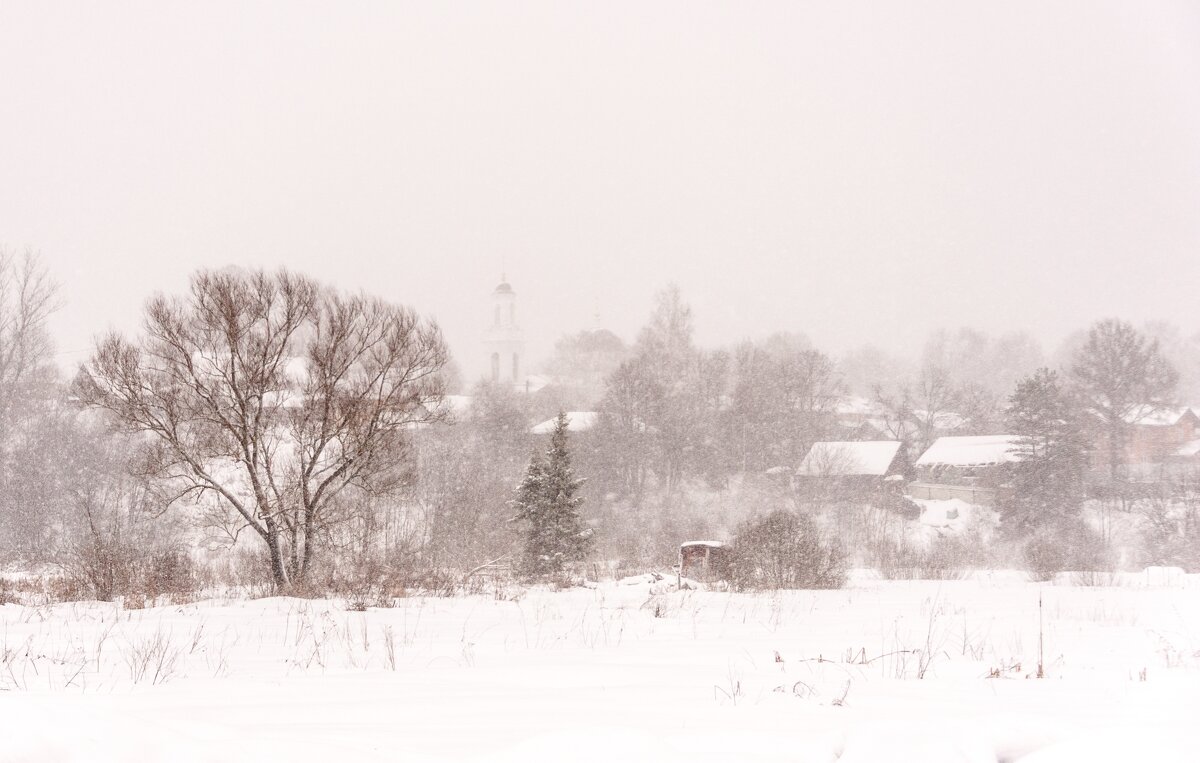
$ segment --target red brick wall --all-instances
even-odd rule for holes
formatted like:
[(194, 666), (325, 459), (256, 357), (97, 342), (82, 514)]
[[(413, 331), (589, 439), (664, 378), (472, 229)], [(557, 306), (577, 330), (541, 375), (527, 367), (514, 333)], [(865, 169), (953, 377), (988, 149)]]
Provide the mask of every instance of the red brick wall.
[[(1183, 444), (1195, 439), (1200, 439), (1200, 419), (1188, 412), (1173, 425), (1157, 426), (1138, 424), (1130, 427), (1126, 445), (1124, 463), (1128, 464), (1161, 463)], [(1092, 455), (1092, 466), (1099, 469), (1107, 467), (1109, 458), (1107, 436), (1102, 434), (1097, 438)]]

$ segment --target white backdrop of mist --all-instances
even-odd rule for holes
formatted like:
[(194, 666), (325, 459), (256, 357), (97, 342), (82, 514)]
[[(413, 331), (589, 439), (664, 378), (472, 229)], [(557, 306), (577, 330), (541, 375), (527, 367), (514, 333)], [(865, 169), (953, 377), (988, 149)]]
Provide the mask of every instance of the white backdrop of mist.
[(533, 359), (546, 355), (558, 335), (600, 322), (629, 340), (646, 317), (655, 291), (674, 280), (695, 307), (698, 341), (709, 346), (780, 331), (801, 331), (834, 353), (868, 342), (914, 353), (931, 329), (968, 325), (992, 332), (1026, 328), (1050, 346), (1100, 315), (1175, 322), (1191, 335), (1200, 322), (1200, 5), (1184, 2), (953, 2), (891, 4), (527, 3), (406, 4), (194, 3), (51, 4), (0, 2), (0, 243), (39, 250), (64, 290), (54, 329), (66, 363), (81, 359), (96, 331), (135, 328), (143, 300), (155, 290), (180, 291), (193, 269), (233, 263), (294, 268), (343, 287), (368, 290), (436, 315), (466, 372), (479, 371), (477, 342), (488, 317), (486, 296), (504, 270), (517, 290)]

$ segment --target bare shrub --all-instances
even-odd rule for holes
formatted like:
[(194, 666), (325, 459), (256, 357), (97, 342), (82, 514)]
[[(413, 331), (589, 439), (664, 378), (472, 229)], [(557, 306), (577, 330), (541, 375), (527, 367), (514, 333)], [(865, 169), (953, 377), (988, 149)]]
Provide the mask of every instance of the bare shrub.
[(844, 553), (835, 545), (824, 541), (810, 517), (786, 511), (778, 511), (757, 519), (748, 521), (739, 528), (733, 547), (731, 570), (733, 586), (743, 589), (792, 589), (839, 588), (844, 584), (846, 574)]
[(1079, 570), (1071, 573), (1071, 581), (1073, 585), (1085, 587), (1110, 587), (1116, 585), (1118, 581), (1118, 574), (1112, 570)]
[(57, 546), (51, 558), (83, 597), (109, 601), (118, 596), (143, 595), (153, 601), (165, 594), (192, 594), (196, 583), (192, 561), (186, 549), (179, 517), (163, 515), (164, 500), (154, 484), (139, 471), (145, 443), (108, 430), (102, 416), (77, 414), (70, 428), (70, 439), (63, 444), (71, 449), (71, 470), (62, 480), (62, 511)]
[(1145, 566), (1179, 566), (1190, 572), (1200, 571), (1200, 484), (1195, 473), (1177, 475), (1172, 481), (1161, 483), (1153, 493), (1135, 503), (1136, 510), (1144, 517), (1141, 526), (1141, 563)]
[[(98, 533), (84, 542), (73, 547), (63, 561), (63, 566), (70, 581), (71, 595), (81, 598), (86, 594), (102, 601), (109, 601), (118, 596), (125, 596), (126, 608), (132, 608), (129, 603), (136, 599), (153, 602), (166, 595), (178, 604), (196, 593), (198, 580), (193, 560), (186, 550), (179, 548), (155, 548), (155, 544), (142, 537), (138, 543), (119, 533)], [(68, 595), (65, 589), (59, 595)]]
[(939, 536), (927, 545), (919, 546), (902, 539), (883, 539), (871, 550), (874, 563), (883, 578), (891, 580), (961, 580), (973, 567), (980, 566), (981, 559), (977, 544), (970, 539), (951, 536)]
[(110, 601), (116, 596), (130, 592), (136, 573), (136, 549), (129, 543), (118, 537), (103, 537), (98, 534), (87, 541), (79, 544), (68, 553), (64, 565), (68, 577), (77, 591), (88, 591), (93, 598), (102, 601)]
[(1098, 534), (1085, 523), (1079, 520), (1064, 520), (1039, 532), (1024, 545), (1023, 554), (1026, 567), (1033, 579), (1037, 581), (1050, 581), (1059, 573), (1065, 571), (1082, 572), (1112, 572), (1115, 567), (1112, 553)]
[(142, 584), (147, 593), (154, 597), (165, 594), (183, 595), (195, 592), (197, 581), (196, 565), (185, 549), (168, 549), (151, 554), (142, 572)]
[(210, 573), (214, 579), (226, 587), (237, 591), (252, 599), (264, 598), (277, 595), (278, 589), (274, 582), (270, 558), (266, 553), (258, 549), (243, 549), (239, 548), (224, 556), (220, 563), (212, 565)]
[(1063, 549), (1053, 538), (1045, 536), (1037, 536), (1028, 541), (1023, 548), (1023, 554), (1027, 570), (1033, 580), (1041, 582), (1050, 581), (1060, 572), (1069, 569), (1071, 565), (1066, 560), (1066, 556)]
[(373, 560), (355, 566), (351, 575), (333, 582), (330, 592), (341, 597), (345, 600), (346, 609), (352, 611), (364, 611), (372, 607), (391, 607), (394, 603), (394, 598), (390, 593), (395, 590), (387, 570)]
[(45, 584), (46, 599), (50, 602), (80, 601), (87, 598), (90, 590), (83, 586), (77, 578), (69, 575), (57, 575), (46, 579)]
[(440, 597), (449, 597), (455, 595), (459, 588), (458, 576), (446, 570), (413, 571), (409, 576), (395, 578), (395, 583), (402, 586), (401, 590), (410, 591), (422, 595)]
[(313, 596), (333, 596), (345, 599), (347, 610), (362, 611), (370, 607), (394, 607), (397, 599), (414, 595), (449, 597), (465, 593), (482, 593), (488, 586), (489, 581), (481, 577), (470, 577), (464, 582), (461, 570), (430, 568), (416, 554), (379, 556), (373, 553), (337, 567), (319, 580), (313, 580), (309, 594)]

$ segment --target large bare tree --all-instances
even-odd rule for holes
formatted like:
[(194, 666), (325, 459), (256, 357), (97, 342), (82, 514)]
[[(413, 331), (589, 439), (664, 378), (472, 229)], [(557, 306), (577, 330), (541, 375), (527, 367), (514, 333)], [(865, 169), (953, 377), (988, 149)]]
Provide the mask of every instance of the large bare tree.
[(305, 583), (322, 539), (337, 518), (339, 503), (355, 494), (381, 495), (400, 488), (408, 473), (409, 428), (432, 419), (442, 390), (441, 370), (449, 358), (441, 333), (433, 322), (421, 319), (410, 309), (362, 295), (344, 295), (295, 273), (229, 270), (194, 274), (186, 297), (155, 296), (147, 303), (143, 334), (135, 340), (114, 333), (102, 339), (76, 379), (77, 394), (88, 404), (111, 411), (125, 427), (152, 435), (151, 472), (177, 487), (171, 497), (214, 501), (265, 542), (276, 583), (283, 587)]
[(47, 320), (58, 307), (57, 286), (32, 249), (19, 254), (0, 247), (0, 418), (6, 427), (11, 427), (10, 416), (21, 400), (28, 397), (32, 388), (44, 384), (52, 374), (52, 345), (47, 328)]
[(21, 253), (0, 247), (0, 556), (15, 552), (32, 560), (46, 552), (54, 525), (51, 508), (58, 495), (55, 488), (60, 467), (58, 436), (63, 418), (57, 405), (56, 376), (47, 321), (58, 305), (57, 288), (37, 254), (28, 249)]

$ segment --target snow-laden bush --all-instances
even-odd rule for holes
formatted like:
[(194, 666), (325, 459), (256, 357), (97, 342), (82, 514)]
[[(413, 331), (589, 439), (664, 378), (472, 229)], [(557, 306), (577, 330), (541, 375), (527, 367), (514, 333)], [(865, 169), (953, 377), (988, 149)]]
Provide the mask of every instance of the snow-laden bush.
[(1031, 577), (1038, 582), (1052, 580), (1058, 573), (1066, 571), (1087, 572), (1111, 572), (1115, 567), (1113, 555), (1098, 533), (1081, 520), (1063, 520), (1039, 532), (1024, 545), (1023, 552), (1024, 560)]
[(1172, 484), (1166, 483), (1160, 485), (1155, 493), (1133, 502), (1133, 512), (1139, 520), (1136, 524), (1140, 536), (1139, 553), (1141, 564), (1148, 566), (1178, 566), (1192, 572), (1200, 570), (1200, 494), (1193, 475), (1189, 475)]
[(742, 524), (736, 535), (731, 566), (732, 584), (739, 589), (816, 589), (839, 588), (844, 584), (846, 576), (845, 557), (838, 545), (824, 541), (810, 516), (781, 510)]

